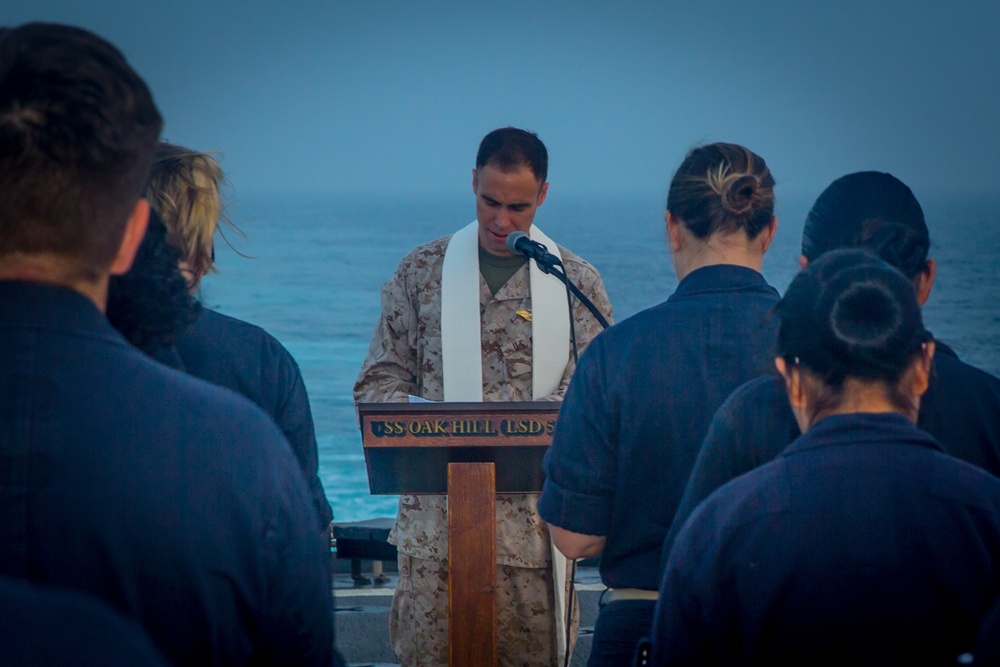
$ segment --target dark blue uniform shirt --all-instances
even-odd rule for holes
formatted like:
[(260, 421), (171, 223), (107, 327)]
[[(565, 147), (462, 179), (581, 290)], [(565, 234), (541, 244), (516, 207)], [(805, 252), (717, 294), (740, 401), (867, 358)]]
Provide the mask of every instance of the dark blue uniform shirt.
[(185, 371), (199, 378), (233, 390), (247, 397), (271, 416), (284, 433), (302, 469), (318, 514), (321, 529), (325, 529), (332, 519), (332, 511), (318, 475), (318, 456), (314, 425), (307, 393), (297, 364), (285, 347), (262, 328), (203, 307), (196, 321), (179, 336), (175, 346)]
[(329, 664), (334, 656), (328, 549), (315, 529), (317, 522), (300, 469), (280, 431), (266, 414), (241, 396), (158, 364), (127, 344), (90, 300), (71, 290), (31, 283), (0, 282), (0, 574), (89, 593), (138, 621), (161, 651), (178, 665)]
[(169, 663), (156, 649), (138, 624), (112, 610), (105, 602), (79, 592), (30, 584), (26, 581), (0, 577), (0, 664), (21, 667), (113, 667), (118, 666), (141, 667), (169, 667)]
[(805, 664), (871, 665), (954, 664), (957, 656), (972, 649), (980, 622), (1000, 592), (1000, 479), (944, 453), (936, 441), (899, 414), (839, 414), (822, 419), (770, 463), (729, 482), (700, 505), (680, 531), (664, 575), (653, 630), (653, 664)]
[(545, 521), (576, 533), (607, 536), (600, 569), (603, 582), (609, 587), (657, 590), (660, 581), (662, 544), (696, 455), (715, 410), (735, 388), (772, 365), (776, 328), (771, 312), (779, 296), (757, 271), (732, 265), (718, 265), (700, 268), (686, 276), (666, 301), (613, 326), (595, 338), (582, 356), (560, 410), (552, 444), (543, 461), (547, 478), (537, 508)]
[[(789, 405), (783, 380), (774, 374), (755, 379), (738, 388), (722, 405), (716, 414), (694, 466), (672, 526), (664, 545), (664, 563), (677, 532), (697, 505), (727, 481), (770, 461), (801, 433)], [(922, 398), (917, 425), (936, 438), (949, 454), (1000, 476), (1000, 379), (962, 362), (950, 348), (938, 341), (929, 388)]]

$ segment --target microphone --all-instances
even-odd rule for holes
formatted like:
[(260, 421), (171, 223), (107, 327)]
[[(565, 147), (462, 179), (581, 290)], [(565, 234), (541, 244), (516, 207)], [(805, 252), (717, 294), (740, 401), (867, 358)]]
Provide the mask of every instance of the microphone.
[(523, 231), (515, 231), (507, 235), (505, 244), (508, 252), (523, 256), (529, 259), (534, 259), (537, 263), (550, 267), (557, 264), (561, 264), (559, 258), (549, 253), (545, 245), (533, 240)]

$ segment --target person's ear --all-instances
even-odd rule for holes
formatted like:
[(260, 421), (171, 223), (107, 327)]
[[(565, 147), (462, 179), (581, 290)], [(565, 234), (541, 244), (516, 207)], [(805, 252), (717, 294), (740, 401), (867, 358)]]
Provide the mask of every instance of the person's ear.
[(475, 195), (478, 196), (478, 176), (477, 171), (474, 167), (472, 170), (472, 188)]
[(784, 380), (788, 394), (790, 404), (794, 407), (804, 407), (805, 400), (800, 369), (795, 365), (789, 365), (787, 361), (781, 357), (776, 357), (774, 361), (777, 370)]
[(810, 405), (808, 395), (805, 389), (805, 382), (801, 368), (798, 364), (790, 365), (782, 357), (777, 357), (774, 364), (785, 381), (786, 391), (791, 409), (801, 432), (805, 433), (810, 427)]
[(149, 202), (144, 198), (139, 198), (128, 218), (118, 251), (109, 268), (109, 274), (114, 275), (122, 275), (128, 272), (138, 251), (147, 229), (150, 212)]
[(936, 343), (932, 340), (923, 344), (921, 354), (916, 357), (912, 366), (911, 372), (912, 380), (912, 391), (914, 396), (922, 396), (928, 388), (932, 369), (933, 358), (936, 350)]
[(927, 259), (925, 268), (914, 278), (914, 283), (918, 302), (922, 307), (929, 298), (936, 275), (936, 262), (932, 259)]
[(542, 205), (546, 198), (549, 185), (550, 183), (546, 182), (541, 186), (537, 200), (536, 207)]
[(678, 251), (683, 247), (684, 243), (683, 235), (681, 231), (681, 222), (668, 210), (665, 215), (666, 226), (671, 247), (674, 252)]
[(809, 261), (803, 253), (799, 258), (798, 262), (800, 270), (804, 270), (808, 265)]
[(762, 230), (758, 238), (762, 245), (761, 250), (762, 253), (766, 253), (770, 245), (773, 241), (776, 231), (778, 223), (777, 217), (773, 216), (767, 227)]

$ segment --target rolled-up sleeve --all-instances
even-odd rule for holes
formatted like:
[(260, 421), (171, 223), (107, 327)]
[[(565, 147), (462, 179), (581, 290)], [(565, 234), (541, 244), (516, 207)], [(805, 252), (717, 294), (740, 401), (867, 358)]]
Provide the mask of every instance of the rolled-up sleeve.
[(576, 533), (600, 536), (607, 535), (611, 522), (616, 474), (617, 410), (613, 404), (612, 391), (605, 376), (601, 340), (599, 335), (581, 358), (560, 410), (552, 443), (542, 462), (546, 478), (538, 504), (538, 512), (546, 522)]

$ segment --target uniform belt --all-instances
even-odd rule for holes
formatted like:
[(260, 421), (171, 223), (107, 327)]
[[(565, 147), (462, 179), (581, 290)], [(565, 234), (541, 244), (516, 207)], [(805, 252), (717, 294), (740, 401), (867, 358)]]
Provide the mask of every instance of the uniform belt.
[(634, 588), (621, 588), (617, 589), (608, 589), (604, 599), (605, 603), (628, 600), (652, 600), (654, 601), (658, 599), (658, 591)]

